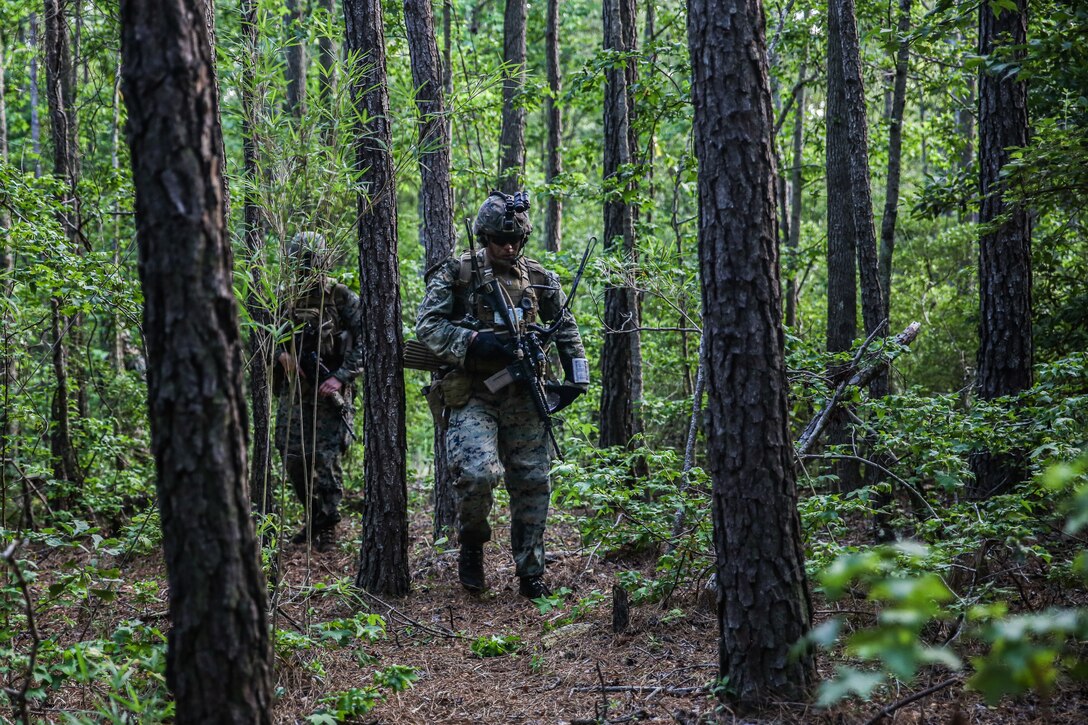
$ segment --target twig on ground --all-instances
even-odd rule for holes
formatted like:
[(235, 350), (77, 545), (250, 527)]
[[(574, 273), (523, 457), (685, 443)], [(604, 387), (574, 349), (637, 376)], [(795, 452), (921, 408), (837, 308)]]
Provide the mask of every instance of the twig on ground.
[(601, 701), (600, 708), (597, 713), (597, 719), (601, 722), (608, 722), (608, 714), (609, 704), (607, 696), (607, 692), (599, 659), (596, 663), (596, 670), (598, 677), (601, 696)]
[(913, 703), (961, 681), (961, 676), (955, 676), (887, 706), (881, 710), (869, 720), (864, 725), (874, 725), (901, 708)]
[(628, 686), (622, 685), (605, 686), (602, 684), (590, 686), (577, 686), (572, 688), (572, 692), (587, 692), (598, 691), (608, 693), (615, 693), (628, 692), (637, 694), (658, 692), (668, 695), (687, 695), (696, 694), (709, 691), (706, 686), (671, 688), (663, 688), (659, 686)]
[(465, 639), (465, 635), (452, 630), (431, 626), (418, 621), (410, 617), (395, 607), (383, 600), (379, 597), (361, 588), (355, 588), (360, 597), (368, 599), (385, 609), (387, 614), (395, 615), (402, 623), (407, 624), (434, 635), (457, 639)]

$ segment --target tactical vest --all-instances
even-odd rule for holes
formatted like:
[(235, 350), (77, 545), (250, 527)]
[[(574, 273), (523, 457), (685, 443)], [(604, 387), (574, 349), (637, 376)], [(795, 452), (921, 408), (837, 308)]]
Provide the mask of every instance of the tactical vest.
[(351, 333), (340, 318), (339, 296), (347, 290), (333, 280), (328, 280), (323, 290), (319, 288), (301, 296), (297, 301), (292, 312), (292, 321), (298, 330), (295, 342), (297, 353), (317, 352), (324, 363), (332, 370), (338, 369), (350, 342), (344, 338)]
[[(551, 280), (542, 266), (534, 260), (522, 258), (508, 271), (502, 275), (494, 275), (498, 285), (508, 295), (518, 321), (524, 326), (539, 321), (539, 288), (551, 286)], [(467, 298), (467, 309), (459, 312), (471, 314), (486, 327), (494, 327), (498, 331), (502, 331), (503, 323), (483, 294), (477, 294), (471, 255), (478, 252), (464, 251), (459, 258), (459, 271), (456, 285)], [(484, 265), (484, 255), (480, 254), (478, 261), (480, 273), (486, 275), (487, 269)]]

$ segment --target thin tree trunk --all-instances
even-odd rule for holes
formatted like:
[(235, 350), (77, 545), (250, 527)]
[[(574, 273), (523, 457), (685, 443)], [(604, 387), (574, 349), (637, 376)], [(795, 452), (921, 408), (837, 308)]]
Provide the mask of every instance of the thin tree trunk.
[[(8, 522), (7, 516), (9, 457), (14, 461), (14, 455), (10, 452), (14, 446), (16, 426), (11, 414), (11, 398), (16, 386), (16, 373), (12, 326), (13, 311), (10, 305), (5, 304), (0, 315), (0, 364), (0, 409), (0, 522)], [(3, 233), (3, 245), (0, 249), (0, 294), (5, 301), (10, 300), (13, 291), (15, 262), (13, 249), (9, 245), (10, 213), (5, 206), (0, 211), (0, 229)], [(6, 111), (5, 79), (7, 64), (6, 48), (0, 38), (0, 158), (6, 165), (9, 161), (8, 129)]]
[[(880, 285), (877, 246), (874, 224), (868, 156), (868, 135), (865, 92), (863, 83), (858, 32), (854, 0), (832, 0), (830, 13), (837, 14), (843, 75), (843, 95), (846, 117), (846, 133), (850, 151), (848, 155), (849, 180), (848, 193), (860, 279), (863, 324), (866, 338), (886, 333), (886, 301)], [(870, 399), (883, 398), (889, 392), (889, 377), (886, 368), (869, 385)], [(874, 531), (878, 540), (887, 540), (891, 535), (886, 515), (879, 513), (874, 516)], [(881, 456), (870, 452), (867, 456), (878, 464), (866, 468), (864, 483), (873, 484), (880, 480)], [(876, 497), (878, 511), (891, 500), (885, 493)]]
[[(834, 6), (842, 0), (831, 0), (828, 11), (826, 143), (827, 255), (827, 352), (840, 353), (850, 349), (857, 334), (857, 262), (854, 221), (850, 199), (850, 148), (839, 14)], [(842, 492), (853, 491), (861, 485), (860, 469), (856, 460), (842, 459), (833, 465)], [(830, 445), (845, 445), (851, 442), (844, 417), (836, 416), (829, 426), (826, 439)], [(833, 365), (829, 372), (831, 379), (837, 381), (844, 371), (841, 366)]]
[[(121, 90), (121, 58), (118, 52), (116, 71), (113, 86), (111, 133), (111, 168), (116, 175), (120, 171), (119, 154), (121, 122), (120, 120)], [(125, 350), (124, 327), (119, 309), (115, 305), (110, 311), (112, 338), (110, 344), (110, 353), (111, 365), (115, 374), (122, 374), (125, 368)], [(113, 202), (112, 247), (113, 255), (112, 259), (113, 267), (120, 275), (122, 262), (120, 194), (118, 194)]]
[[(45, 54), (48, 101), (54, 157), (53, 175), (60, 181), (61, 189), (57, 217), (73, 252), (80, 249), (81, 222), (77, 189), (80, 173), (77, 124), (75, 106), (75, 76), (72, 62), (70, 36), (65, 0), (45, 0)], [(76, 320), (69, 320), (63, 313), (62, 300), (54, 299), (51, 304), (53, 344), (53, 365), (56, 384), (52, 408), (51, 450), (55, 477), (80, 485), (82, 478), (71, 436), (71, 396), (69, 378), (68, 332), (79, 324)]]
[(525, 109), (521, 107), (519, 97), (525, 85), (526, 41), (526, 23), (527, 9), (526, 0), (506, 0), (504, 20), (504, 51), (503, 58), (505, 67), (502, 93), (503, 101), (502, 124), (500, 139), (500, 160), (498, 176), (498, 187), (506, 193), (510, 194), (519, 189), (524, 180), (525, 162)]
[[(1014, 394), (1031, 387), (1033, 378), (1031, 219), (1027, 208), (1005, 199), (1009, 183), (1000, 175), (1015, 150), (1028, 144), (1027, 84), (1018, 75), (989, 73), (983, 65), (978, 81), (979, 111), (980, 226), (984, 230), (979, 239), (980, 346), (978, 352), (977, 393), (983, 401)], [(1015, 11), (1002, 7), (999, 12), (987, 2), (979, 6), (979, 39), (981, 56), (990, 56), (1003, 46), (1015, 45), (1014, 59), (1022, 58), (1027, 39), (1027, 0), (1017, 0)], [(970, 491), (974, 497), (987, 497), (1007, 491), (1026, 476), (1026, 462), (1022, 453), (995, 454), (985, 450), (972, 458), (975, 481)]]
[(900, 14), (898, 24), (899, 46), (897, 50), (894, 83), (889, 124), (888, 170), (887, 175), (884, 213), (881, 226), (880, 280), (885, 302), (884, 317), (888, 319), (890, 312), (890, 295), (895, 234), (899, 200), (902, 147), (902, 128), (905, 104), (907, 75), (909, 63), (909, 41), (907, 37), (911, 26), (911, 14), (912, 0), (899, 0)]
[[(7, 65), (7, 56), (6, 47), (3, 41), (3, 37), (0, 37), (0, 156), (6, 165), (9, 159), (8, 127), (6, 103), (6, 89), (5, 80)], [(0, 214), (0, 222), (8, 218), (8, 212), (5, 208)], [(5, 225), (5, 229), (9, 228)]]
[(842, 50), (839, 14), (833, 9), (841, 0), (831, 0), (828, 13), (826, 143), (826, 163), (828, 304), (827, 309), (827, 352), (834, 353), (849, 350), (857, 334), (857, 294), (854, 220), (847, 191), (850, 187), (850, 152), (848, 126), (842, 59)]
[(30, 131), (34, 164), (34, 178), (40, 177), (42, 172), (41, 163), (41, 129), (39, 107), (38, 46), (39, 41), (38, 32), (37, 13), (31, 13), (29, 20), (29, 44), (30, 48), (29, 79)]
[(306, 70), (305, 63), (305, 32), (302, 25), (302, 10), (299, 0), (286, 0), (286, 13), (284, 19), (286, 29), (287, 41), (285, 48), (285, 68), (286, 84), (285, 109), (288, 114), (297, 118), (301, 117), (305, 111)]
[(838, 14), (847, 134), (850, 150), (848, 155), (850, 212), (853, 218), (854, 235), (860, 278), (864, 331), (867, 336), (874, 334), (884, 321), (884, 304), (879, 278), (868, 156), (868, 136), (865, 94), (861, 68), (860, 51), (854, 0), (832, 0), (831, 6)]
[[(430, 0), (404, 0), (404, 13), (419, 120), (420, 209), (421, 215), (420, 240), (425, 250), (425, 266), (429, 269), (448, 258), (453, 252), (456, 237), (453, 216), (453, 198), (450, 171), (450, 131), (443, 93), (442, 66), (435, 35), (434, 20)], [(454, 479), (447, 462), (444, 429), (436, 423), (434, 433), (435, 467), (434, 539), (455, 538), (457, 529), (455, 497), (453, 487)]]
[[(551, 188), (562, 171), (561, 141), (562, 131), (562, 112), (559, 102), (561, 91), (561, 80), (559, 60), (559, 0), (547, 0), (545, 40), (545, 62), (549, 92), (545, 100), (544, 110), (547, 127), (547, 141), (545, 171), (545, 184)], [(560, 251), (562, 243), (562, 196), (553, 189), (549, 191), (546, 204), (544, 224), (544, 249), (555, 252)]]
[(344, 0), (347, 46), (353, 55), (352, 90), (357, 116), (369, 119), (369, 126), (355, 128), (356, 165), (368, 194), (359, 196), (358, 215), (361, 328), (364, 351), (364, 471), (365, 487), (362, 546), (356, 584), (367, 591), (400, 596), (409, 592), (407, 513), (405, 399), (402, 361), (403, 345), (397, 245), (396, 189), (392, 151), (381, 0)]
[(166, 678), (176, 699), (176, 723), (272, 723), (271, 651), (264, 584), (246, 492), (246, 434), (242, 347), (232, 283), (232, 257), (223, 210), (221, 137), (208, 33), (197, 0), (175, 0), (156, 4), (122, 0), (121, 19), (124, 96), (128, 111), (127, 137), (131, 148), (140, 273), (144, 297), (144, 332), (148, 354), (148, 399), (164, 550), (170, 590), (170, 631)]
[[(322, 34), (318, 39), (319, 63), (322, 69), (318, 81), (319, 96), (321, 103), (325, 105), (331, 115), (334, 111), (330, 104), (335, 96), (338, 82), (335, 65), (337, 50), (334, 40), (331, 36)], [(322, 6), (330, 20), (335, 17), (336, 11), (335, 0), (320, 0)]]
[(725, 697), (744, 705), (764, 705), (780, 699), (802, 700), (816, 679), (813, 659), (807, 652), (794, 657), (793, 646), (809, 629), (812, 615), (805, 572), (789, 424), (777, 248), (773, 127), (762, 10), (757, 0), (690, 0), (688, 19), (696, 155), (699, 161), (699, 238), (704, 317), (705, 359), (715, 361), (707, 370), (707, 454), (713, 482), (713, 513), (718, 599), (720, 677), (729, 683)]
[[(608, 286), (605, 291), (605, 339), (601, 356), (600, 446), (629, 446), (642, 429), (638, 408), (642, 395), (642, 368), (640, 334), (641, 318), (637, 290), (626, 284)], [(633, 206), (623, 198), (627, 187), (620, 185), (621, 171), (633, 163), (630, 105), (629, 73), (626, 65), (605, 70), (603, 182), (605, 189), (603, 237), (605, 251), (627, 265), (637, 264)], [(628, 0), (605, 0), (603, 7), (604, 49), (624, 53), (633, 49), (628, 43), (634, 32), (624, 25), (633, 19), (633, 3)]]
[(260, 181), (256, 124), (258, 116), (257, 79), (256, 71), (259, 55), (258, 9), (256, 0), (242, 0), (241, 9), (244, 44), (241, 83), (244, 192), (243, 201), (243, 238), (250, 277), (250, 287), (244, 303), (250, 317), (255, 323), (251, 329), (249, 343), (249, 393), (253, 421), (253, 457), (248, 485), (254, 509), (265, 516), (274, 510), (271, 470), (271, 405), (270, 370), (273, 363), (273, 340), (269, 329), (274, 315), (260, 296), (266, 285), (263, 255), (265, 245), (261, 227), (262, 211), (259, 200), (258, 185)]
[[(798, 326), (797, 309), (798, 286), (796, 276), (797, 253), (799, 249), (804, 177), (803, 173), (804, 127), (806, 107), (806, 89), (803, 83), (797, 90), (795, 120), (792, 137), (792, 160), (789, 189), (789, 233), (787, 237), (787, 254), (791, 260), (789, 276), (787, 280), (785, 322), (788, 327), (794, 328)], [(799, 74), (800, 80), (804, 80), (807, 62), (807, 46), (806, 48), (806, 61), (802, 62)]]

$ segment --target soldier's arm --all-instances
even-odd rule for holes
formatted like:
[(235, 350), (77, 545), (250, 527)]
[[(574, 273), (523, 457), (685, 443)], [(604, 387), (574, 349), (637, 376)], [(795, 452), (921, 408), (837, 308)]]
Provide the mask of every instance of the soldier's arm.
[[(585, 350), (575, 318), (570, 311), (565, 310), (555, 335), (551, 338), (555, 343), (566, 378), (570, 382), (575, 382), (581, 385), (588, 385), (589, 377)], [(547, 272), (551, 289), (544, 290), (540, 302), (542, 320), (549, 324), (554, 324), (565, 304), (566, 296), (555, 273)]]
[(452, 258), (433, 271), (428, 281), (425, 296), (417, 311), (416, 330), (417, 338), (442, 360), (453, 365), (462, 366), (473, 334), (472, 330), (456, 325), (451, 318), (453, 313), (455, 298), (455, 284), (459, 267), (458, 259)]
[(334, 289), (335, 300), (343, 331), (349, 332), (347, 342), (340, 367), (332, 375), (345, 384), (352, 382), (362, 371), (363, 363), (363, 339), (361, 327), (360, 301), (358, 296), (344, 285), (338, 284)]

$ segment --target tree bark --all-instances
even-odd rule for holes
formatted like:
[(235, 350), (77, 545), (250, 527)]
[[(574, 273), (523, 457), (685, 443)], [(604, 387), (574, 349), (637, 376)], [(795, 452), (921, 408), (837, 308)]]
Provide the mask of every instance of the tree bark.
[(355, 128), (357, 170), (368, 193), (358, 198), (358, 226), (361, 315), (361, 337), (364, 347), (363, 399), (364, 403), (365, 488), (362, 546), (356, 584), (370, 592), (400, 596), (409, 592), (407, 513), (405, 399), (402, 361), (403, 345), (397, 245), (397, 206), (386, 75), (385, 42), (381, 0), (344, 0), (348, 52), (353, 53), (352, 90), (357, 116), (369, 119), (369, 126)]
[[(77, 187), (80, 175), (77, 121), (75, 103), (75, 76), (71, 53), (70, 32), (66, 12), (67, 0), (45, 0), (45, 55), (47, 86), (47, 99), (50, 115), (54, 166), (52, 174), (62, 182), (57, 217), (73, 252), (80, 249), (81, 223)], [(51, 449), (55, 478), (81, 485), (82, 477), (71, 436), (71, 400), (68, 347), (68, 330), (78, 326), (78, 320), (70, 320), (64, 315), (61, 300), (55, 299), (51, 303), (52, 325), (53, 367), (56, 380), (52, 411)]]
[(889, 121), (889, 136), (888, 159), (884, 212), (881, 225), (881, 246), (879, 263), (881, 289), (884, 294), (885, 306), (884, 317), (890, 317), (890, 295), (893, 257), (899, 197), (902, 148), (902, 128), (905, 104), (906, 88), (910, 46), (907, 36), (911, 26), (911, 16), (912, 0), (899, 0), (900, 14), (898, 24), (899, 45), (897, 50), (894, 81)]
[(274, 317), (261, 295), (266, 286), (263, 255), (265, 246), (261, 225), (262, 211), (259, 200), (258, 140), (256, 136), (256, 121), (258, 117), (257, 79), (256, 72), (259, 51), (258, 10), (256, 0), (242, 0), (241, 7), (244, 43), (241, 85), (243, 157), (243, 175), (246, 182), (243, 198), (243, 241), (246, 252), (250, 286), (244, 304), (253, 323), (249, 341), (249, 394), (252, 413), (253, 435), (253, 451), (249, 483), (249, 492), (255, 511), (263, 515), (272, 513), (274, 506), (271, 472), (271, 401), (270, 372), (273, 362), (274, 340), (269, 329)]
[(40, 177), (42, 172), (41, 165), (41, 129), (39, 107), (38, 46), (39, 41), (38, 32), (37, 13), (31, 13), (29, 19), (29, 44), (31, 53), (28, 72), (30, 116), (30, 131), (34, 163), (34, 178)]
[[(337, 54), (337, 49), (333, 38), (328, 35), (323, 34), (318, 38), (319, 58), (319, 63), (322, 69), (318, 80), (319, 96), (321, 103), (326, 104), (330, 115), (333, 110), (330, 104), (335, 95), (338, 82), (335, 63)], [(336, 16), (335, 0), (321, 0), (321, 5), (330, 20)]]
[[(600, 446), (628, 446), (643, 429), (637, 407), (642, 399), (642, 368), (640, 334), (641, 315), (637, 291), (627, 284), (608, 286), (605, 291), (605, 338), (601, 355)], [(623, 198), (628, 186), (620, 181), (622, 171), (633, 163), (629, 82), (632, 78), (627, 63), (618, 68), (608, 68), (605, 72), (603, 180), (605, 189), (603, 234), (605, 252), (629, 265), (637, 264), (633, 206)], [(629, 0), (605, 0), (603, 4), (604, 49), (622, 54), (633, 50), (634, 4)]]
[(847, 191), (850, 187), (850, 148), (849, 141), (839, 13), (832, 9), (843, 0), (831, 0), (828, 14), (826, 144), (827, 250), (827, 352), (834, 353), (849, 350), (857, 334), (857, 294), (854, 220)]
[(544, 110), (547, 128), (545, 171), (545, 183), (550, 189), (547, 197), (544, 222), (544, 249), (558, 253), (562, 245), (562, 196), (551, 187), (562, 172), (561, 140), (562, 132), (562, 111), (558, 101), (561, 91), (561, 80), (559, 60), (559, 0), (547, 0), (545, 40), (545, 62), (549, 92), (545, 100)]
[(299, 0), (286, 0), (286, 13), (284, 19), (286, 29), (287, 41), (285, 48), (285, 73), (286, 83), (285, 112), (296, 118), (300, 118), (305, 111), (306, 78), (305, 43), (305, 32), (302, 25), (302, 11)]
[[(1028, 144), (1027, 83), (1006, 70), (999, 73), (988, 72), (984, 65), (978, 77), (979, 111), (980, 226), (984, 230), (979, 239), (979, 275), (980, 309), (977, 393), (983, 401), (1015, 394), (1030, 387), (1033, 379), (1031, 221), (1027, 208), (1006, 200), (1007, 181), (1001, 177), (1002, 168), (1010, 161), (1012, 152)], [(1011, 59), (1020, 61), (1027, 38), (1027, 0), (1017, 0), (1017, 11), (1002, 8), (999, 16), (988, 2), (979, 7), (979, 54), (990, 58), (1005, 46), (1016, 45)], [(1026, 476), (1026, 462), (1021, 453), (997, 454), (986, 451), (975, 455), (972, 462), (976, 479), (970, 493), (979, 498), (1007, 491)]]
[(817, 676), (811, 655), (790, 656), (791, 647), (810, 629), (811, 613), (804, 563), (790, 438), (777, 248), (773, 127), (762, 10), (757, 0), (690, 0), (688, 20), (689, 46), (691, 51), (695, 149), (699, 164), (699, 239), (706, 350), (705, 359), (715, 361), (707, 369), (707, 450), (713, 483), (713, 513), (720, 630), (719, 655), (720, 675), (728, 680), (728, 697), (743, 704), (762, 705), (778, 699), (802, 699)]
[(272, 723), (271, 652), (264, 585), (246, 491), (246, 435), (242, 348), (232, 282), (232, 256), (224, 219), (220, 125), (211, 62), (211, 47), (199, 0), (174, 0), (156, 4), (124, 0), (120, 7), (124, 95), (128, 111), (127, 136), (131, 150), (140, 273), (144, 296), (144, 332), (148, 355), (148, 399), (172, 621), (167, 659), (167, 682), (175, 695), (177, 723)]
[(520, 105), (519, 97), (525, 85), (526, 43), (526, 25), (527, 7), (526, 0), (506, 0), (504, 20), (504, 77), (502, 93), (503, 105), (500, 141), (500, 161), (497, 186), (508, 195), (519, 189), (524, 180), (525, 162), (525, 110)]
[(789, 232), (787, 238), (787, 253), (791, 259), (789, 276), (787, 280), (785, 311), (785, 324), (792, 328), (798, 326), (797, 311), (798, 286), (796, 276), (796, 256), (799, 248), (804, 178), (803, 174), (804, 126), (806, 107), (806, 89), (804, 83), (807, 62), (802, 62), (799, 74), (801, 84), (797, 90), (795, 120), (792, 137), (792, 160), (789, 189), (790, 219)]
[[(456, 238), (453, 215), (453, 199), (450, 169), (450, 132), (443, 91), (443, 70), (436, 39), (433, 12), (430, 0), (404, 0), (404, 17), (407, 32), (416, 103), (419, 114), (420, 224), (420, 241), (425, 250), (425, 266), (428, 270), (453, 254)], [(435, 484), (434, 539), (454, 538), (457, 530), (453, 478), (448, 466), (444, 431), (436, 424), (434, 434), (435, 468)]]
[[(854, 219), (850, 199), (850, 148), (839, 13), (834, 6), (842, 0), (830, 0), (828, 10), (826, 144), (827, 252), (827, 352), (838, 353), (849, 350), (857, 334), (857, 262)], [(860, 469), (856, 460), (843, 459), (835, 463), (834, 468), (841, 492), (849, 492), (861, 486)], [(847, 445), (851, 440), (844, 418), (836, 417), (829, 426), (827, 441), (833, 445)], [(843, 373), (841, 366), (833, 366), (829, 371), (830, 378), (837, 381)]]

